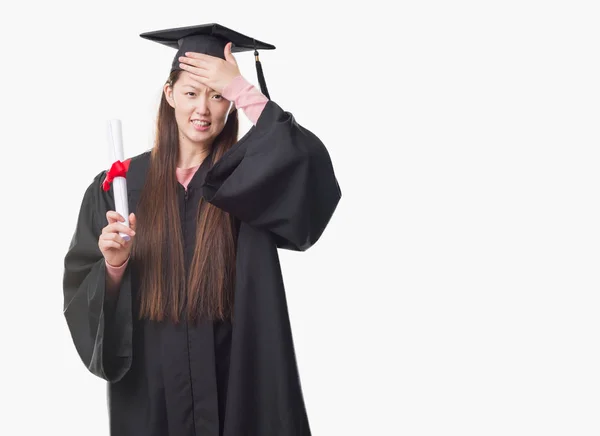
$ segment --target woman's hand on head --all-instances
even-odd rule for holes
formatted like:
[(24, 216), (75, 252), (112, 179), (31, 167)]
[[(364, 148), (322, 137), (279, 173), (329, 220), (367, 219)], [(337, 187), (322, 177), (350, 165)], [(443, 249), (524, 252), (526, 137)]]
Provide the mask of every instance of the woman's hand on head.
[[(135, 214), (131, 213), (129, 217), (130, 228), (123, 224), (125, 220), (120, 214), (115, 211), (107, 211), (106, 216), (108, 221), (108, 225), (104, 227), (98, 241), (98, 245), (106, 261), (109, 265), (117, 267), (123, 265), (128, 258), (130, 254), (136, 227), (136, 219)], [(129, 235), (129, 241), (125, 241), (119, 234), (120, 232)]]
[(231, 51), (232, 43), (229, 41), (224, 50), (225, 60), (217, 57), (199, 53), (189, 52), (184, 56), (179, 58), (180, 64), (180, 68), (192, 74), (196, 80), (209, 87), (221, 94), (226, 86), (230, 84), (233, 79), (241, 74), (236, 60)]

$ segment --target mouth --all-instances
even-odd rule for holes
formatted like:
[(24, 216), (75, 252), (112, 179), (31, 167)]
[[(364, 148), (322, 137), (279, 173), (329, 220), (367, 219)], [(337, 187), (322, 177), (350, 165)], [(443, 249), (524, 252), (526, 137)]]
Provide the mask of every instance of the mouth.
[(210, 127), (211, 123), (207, 121), (203, 120), (192, 120), (191, 123), (196, 131), (207, 131)]

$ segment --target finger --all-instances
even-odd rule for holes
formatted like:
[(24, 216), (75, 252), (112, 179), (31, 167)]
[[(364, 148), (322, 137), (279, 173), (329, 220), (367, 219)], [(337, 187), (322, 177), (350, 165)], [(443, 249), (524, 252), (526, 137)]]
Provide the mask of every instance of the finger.
[(180, 61), (180, 66), (188, 66), (186, 67), (196, 68), (197, 70), (201, 70), (206, 71), (211, 69), (211, 67), (207, 65), (194, 63), (194, 62), (189, 60), (187, 61)]
[(216, 60), (214, 56), (208, 55), (203, 53), (195, 52), (185, 52), (183, 57), (185, 57), (202, 61), (207, 62), (212, 62)]
[(210, 78), (204, 75), (199, 75), (192, 73), (191, 72), (189, 77), (191, 82), (196, 85), (201, 85), (206, 86), (212, 89)]
[(200, 75), (192, 74), (191, 78), (196, 84), (207, 85), (211, 78), (205, 75)]
[(102, 231), (103, 234), (112, 233), (118, 233), (120, 232), (133, 236), (135, 235), (135, 231), (129, 227), (119, 222), (115, 222), (106, 226)]
[(192, 66), (182, 63), (180, 63), (179, 66), (181, 69), (189, 72), (192, 74), (197, 75), (201, 77), (206, 77), (207, 73), (212, 70), (210, 70), (205, 68), (200, 68)]
[(225, 60), (228, 62), (237, 66), (237, 62), (232, 52), (233, 43), (229, 42), (226, 46), (224, 52)]
[(103, 241), (99, 244), (99, 249), (100, 247), (101, 251), (111, 248), (120, 249), (121, 247), (121, 245), (114, 241)]
[(118, 243), (122, 246), (124, 246), (126, 241), (123, 237), (122, 237), (117, 233), (109, 233), (102, 236), (102, 239), (106, 241), (114, 241)]
[(108, 233), (100, 236), (99, 241), (107, 242), (111, 241), (117, 243), (122, 246), (125, 241), (124, 240), (119, 234), (115, 233)]
[(120, 220), (124, 220), (123, 216), (117, 212), (113, 210), (109, 210), (106, 214), (107, 218), (117, 219)]
[(124, 247), (126, 242), (122, 239), (124, 238), (118, 239), (107, 239), (103, 238), (98, 241), (98, 243), (101, 247), (103, 243), (105, 247), (106, 246), (110, 245), (112, 248), (116, 248), (120, 249)]
[(137, 227), (137, 218), (134, 213), (131, 213), (129, 216), (130, 226), (133, 231), (136, 231)]
[(111, 210), (107, 211), (106, 216), (109, 223), (109, 224), (112, 223), (120, 221), (125, 221), (122, 215), (115, 211), (109, 211)]
[(204, 59), (193, 58), (193, 57), (180, 56), (179, 59), (178, 57), (179, 62), (193, 66), (201, 68), (208, 68), (210, 65), (208, 61)]
[(192, 85), (205, 85), (205, 83), (207, 79), (206, 74), (196, 74), (188, 70), (186, 70), (190, 73), (189, 78), (192, 83)]

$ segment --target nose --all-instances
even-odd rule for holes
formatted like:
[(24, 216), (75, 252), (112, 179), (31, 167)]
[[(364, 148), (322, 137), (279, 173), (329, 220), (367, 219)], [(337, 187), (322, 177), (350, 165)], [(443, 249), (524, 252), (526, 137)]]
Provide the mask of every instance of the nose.
[(209, 115), (210, 112), (208, 102), (208, 96), (205, 94), (201, 94), (196, 100), (197, 103), (195, 108), (195, 112), (200, 115)]

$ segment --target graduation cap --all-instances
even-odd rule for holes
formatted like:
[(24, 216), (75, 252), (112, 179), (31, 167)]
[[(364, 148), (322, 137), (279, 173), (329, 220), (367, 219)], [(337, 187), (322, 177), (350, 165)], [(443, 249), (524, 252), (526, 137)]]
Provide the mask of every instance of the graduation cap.
[(257, 40), (215, 23), (176, 28), (142, 33), (140, 37), (177, 49), (170, 72), (180, 69), (178, 57), (185, 56), (185, 52), (197, 52), (225, 59), (224, 54), (224, 48), (228, 42), (232, 42), (232, 53), (254, 50), (258, 80), (263, 94), (270, 99), (258, 54), (258, 49), (276, 49), (273, 45)]

